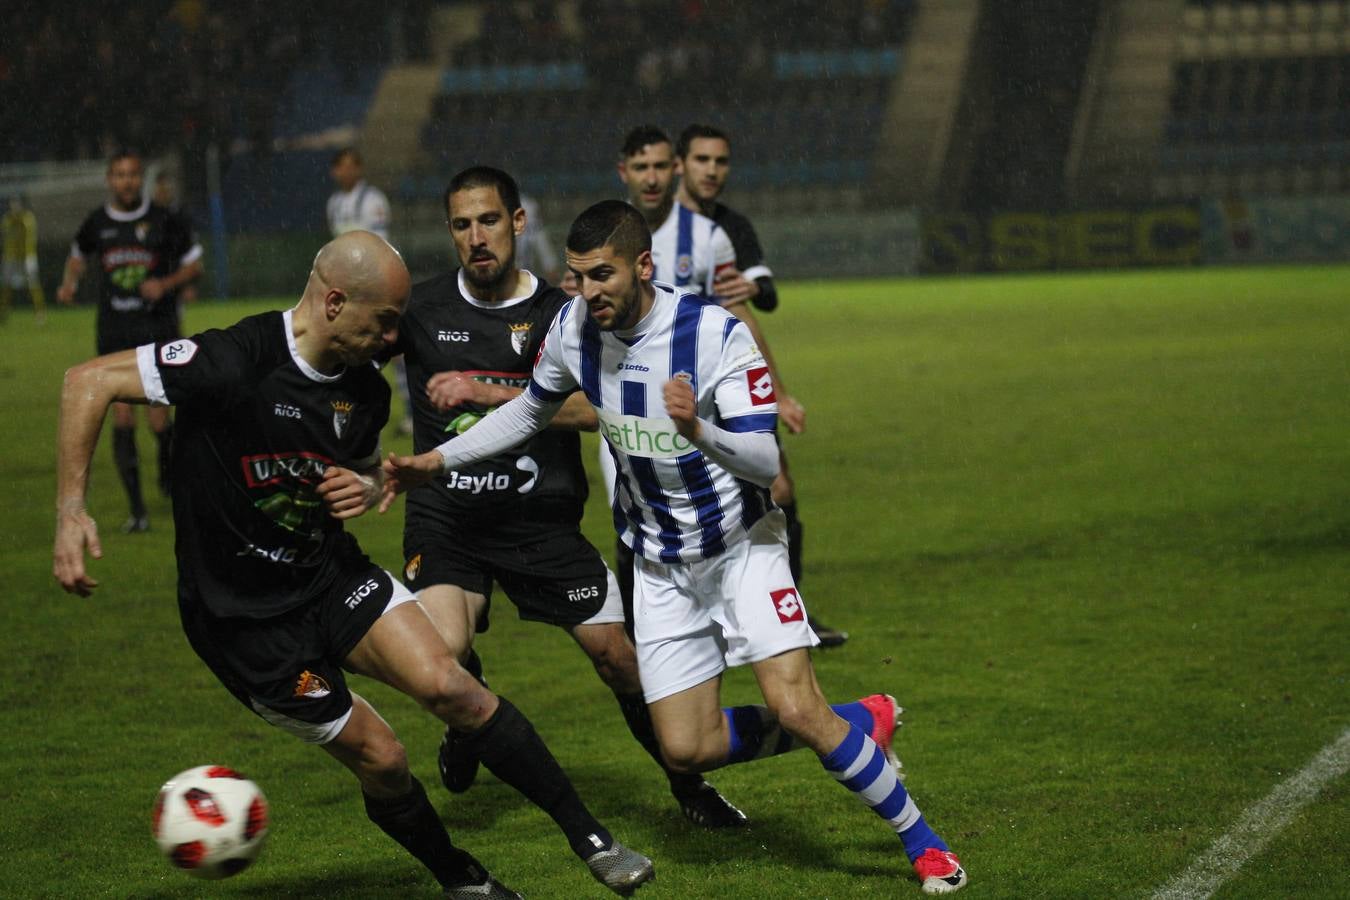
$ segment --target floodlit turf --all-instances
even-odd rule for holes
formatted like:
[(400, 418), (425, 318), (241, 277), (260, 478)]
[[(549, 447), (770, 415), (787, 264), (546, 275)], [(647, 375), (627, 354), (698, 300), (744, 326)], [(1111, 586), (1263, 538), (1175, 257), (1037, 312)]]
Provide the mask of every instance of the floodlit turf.
[[(815, 655), (826, 695), (841, 700), (886, 690), (910, 708), (897, 745), (918, 803), (968, 864), (971, 897), (1143, 897), (1182, 870), (1243, 813), (1350, 726), (1350, 292), (1350, 268), (1308, 267), (784, 285), (784, 308), (764, 321), (791, 388), (809, 409), (809, 433), (787, 439), (807, 533), (807, 604), (854, 637), (844, 649)], [(126, 513), (105, 441), (97, 451), (91, 505), (103, 528), (106, 557), (93, 568), (103, 587), (88, 601), (61, 594), (50, 575), (55, 415), (61, 372), (92, 348), (92, 314), (56, 311), (42, 328), (16, 312), (0, 330), (0, 375), (6, 496), (0, 556), (8, 580), (0, 661), (1, 896), (435, 897), (434, 883), (366, 821), (352, 780), (324, 755), (269, 728), (234, 702), (192, 655), (176, 625), (171, 528), (165, 501), (151, 499), (152, 533), (126, 538), (115, 529)], [(803, 753), (712, 774), (712, 780), (754, 820), (749, 832), (715, 836), (688, 828), (587, 662), (561, 632), (521, 622), (499, 596), (491, 630), (479, 640), (490, 682), (534, 719), (591, 806), (621, 839), (654, 857), (659, 877), (645, 898), (831, 898), (919, 896), (895, 839)], [(543, 815), (489, 775), (463, 797), (448, 798), (435, 779), (436, 723), (391, 690), (359, 684), (405, 739), (413, 763), (459, 842), (528, 897), (604, 896)], [(273, 833), (257, 866), (230, 882), (204, 885), (168, 869), (149, 838), (150, 804), (162, 779), (207, 761), (231, 765), (256, 779), (272, 801)], [(1341, 776), (1218, 893), (1222, 898), (1350, 896), (1350, 780)], [(360, 537), (375, 559), (399, 569), (401, 510), (357, 523)], [(187, 314), (190, 329), (227, 323), (263, 305), (200, 303)], [(607, 514), (592, 501), (586, 529), (608, 549)], [(725, 692), (736, 703), (754, 698), (753, 680), (733, 672)], [(141, 432), (143, 465), (153, 467), (151, 439)]]

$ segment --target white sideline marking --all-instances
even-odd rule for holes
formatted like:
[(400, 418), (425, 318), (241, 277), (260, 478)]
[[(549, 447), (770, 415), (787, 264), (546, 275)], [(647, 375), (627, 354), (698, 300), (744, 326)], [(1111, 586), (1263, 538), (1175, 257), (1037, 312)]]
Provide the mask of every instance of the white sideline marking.
[(1336, 740), (1321, 751), (1301, 770), (1275, 787), (1267, 796), (1246, 810), (1229, 832), (1221, 837), (1183, 872), (1154, 893), (1151, 900), (1202, 900), (1211, 896), (1222, 883), (1235, 874), (1253, 856), (1262, 850), (1276, 834), (1283, 830), (1304, 807), (1311, 803), (1325, 786), (1350, 770), (1350, 727)]

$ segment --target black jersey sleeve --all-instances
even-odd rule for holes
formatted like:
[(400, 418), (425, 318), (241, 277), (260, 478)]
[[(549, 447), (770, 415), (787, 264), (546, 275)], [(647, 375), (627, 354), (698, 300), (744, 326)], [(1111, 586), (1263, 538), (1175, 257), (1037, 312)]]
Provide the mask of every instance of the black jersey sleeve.
[(759, 292), (751, 301), (757, 309), (767, 312), (774, 310), (778, 304), (778, 298), (771, 271), (765, 263), (763, 251), (756, 232), (747, 217), (722, 205), (718, 210), (716, 219), (731, 239), (736, 257), (736, 267), (744, 276), (753, 280), (759, 288)]
[(74, 244), (83, 257), (89, 257), (98, 253), (98, 225), (96, 221), (97, 214), (91, 214), (85, 219), (75, 237)]
[(228, 407), (249, 394), (257, 377), (261, 347), (257, 331), (247, 320), (228, 329), (212, 329), (193, 336), (153, 345), (153, 358), (147, 361), (145, 348), (137, 352), (143, 385), (150, 401), (178, 405), (189, 403), (205, 403)]
[(172, 267), (177, 269), (186, 255), (192, 250), (196, 243), (190, 220), (184, 215), (180, 213), (170, 213), (165, 222), (165, 253), (172, 261)]

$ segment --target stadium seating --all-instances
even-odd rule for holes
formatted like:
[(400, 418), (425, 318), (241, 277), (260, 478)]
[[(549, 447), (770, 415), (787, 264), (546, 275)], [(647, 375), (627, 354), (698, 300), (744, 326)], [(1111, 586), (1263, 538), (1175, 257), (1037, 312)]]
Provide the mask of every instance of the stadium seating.
[(1350, 27), (1350, 13), (1345, 2), (1325, 2), (1188, 0), (1180, 42), (1181, 54), (1173, 68), (1169, 107), (1158, 159), (1164, 177), (1198, 176), (1178, 183), (1215, 185), (1252, 184), (1251, 173), (1261, 173), (1264, 189), (1297, 190), (1309, 179), (1303, 173), (1336, 173), (1350, 159), (1350, 55), (1346, 29)]
[[(510, 62), (458, 64), (446, 68), (420, 137), (425, 156), (417, 171), (403, 176), (395, 191), (401, 200), (414, 202), (440, 194), (443, 173), (477, 161), (491, 161), (513, 170), (532, 191), (561, 194), (596, 194), (618, 190), (612, 167), (623, 133), (631, 126), (650, 121), (675, 134), (689, 122), (705, 121), (726, 129), (735, 139), (737, 190), (801, 190), (860, 187), (868, 177), (887, 97), (904, 58), (899, 41), (917, 4), (908, 0), (891, 5), (895, 19), (884, 24), (881, 45), (861, 41), (846, 17), (835, 46), (785, 28), (757, 67), (712, 75), (698, 70), (679, 78), (647, 59), (664, 74), (641, 76), (642, 61), (637, 62), (632, 90), (615, 91), (612, 85), (598, 83), (581, 62), (526, 63)], [(692, 46), (690, 59), (700, 59)]]

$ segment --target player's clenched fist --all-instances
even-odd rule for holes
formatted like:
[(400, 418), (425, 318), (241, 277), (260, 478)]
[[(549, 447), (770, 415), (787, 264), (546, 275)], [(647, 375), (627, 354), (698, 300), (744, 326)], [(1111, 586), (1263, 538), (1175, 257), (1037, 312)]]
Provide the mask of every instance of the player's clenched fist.
[(697, 416), (696, 399), (692, 386), (685, 381), (671, 380), (663, 385), (663, 397), (667, 413), (673, 421), (680, 435), (691, 441), (695, 440), (699, 435), (699, 421)]

